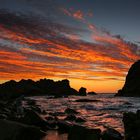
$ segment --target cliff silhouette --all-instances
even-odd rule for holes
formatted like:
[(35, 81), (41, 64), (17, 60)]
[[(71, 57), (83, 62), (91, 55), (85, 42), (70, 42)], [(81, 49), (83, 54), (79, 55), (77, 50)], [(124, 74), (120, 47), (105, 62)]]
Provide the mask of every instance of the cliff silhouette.
[(50, 79), (41, 79), (38, 81), (34, 81), (30, 79), (26, 80), (23, 79), (18, 82), (11, 80), (2, 84), (0, 84), (0, 96), (3, 97), (7, 97), (12, 98), (17, 97), (22, 95), (26, 96), (30, 96), (47, 95), (53, 95), (57, 97), (65, 95), (65, 96), (72, 95), (78, 95), (78, 91), (70, 87), (69, 80), (66, 79), (61, 81), (54, 81)]
[(126, 77), (125, 83), (122, 89), (120, 89), (116, 95), (117, 96), (129, 96), (140, 97), (140, 60), (139, 60), (133, 64), (132, 65), (130, 68)]

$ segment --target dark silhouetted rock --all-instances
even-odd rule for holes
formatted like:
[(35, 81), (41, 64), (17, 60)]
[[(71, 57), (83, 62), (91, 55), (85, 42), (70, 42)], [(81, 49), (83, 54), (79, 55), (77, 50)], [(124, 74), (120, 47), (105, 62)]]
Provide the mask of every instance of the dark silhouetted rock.
[(67, 108), (65, 111), (65, 113), (70, 114), (77, 114), (80, 113), (75, 110), (70, 108)]
[(117, 96), (131, 96), (140, 97), (140, 60), (136, 62), (131, 66), (131, 67), (128, 72), (128, 74), (127, 74), (125, 83), (122, 89), (120, 89), (116, 95)]
[(125, 140), (140, 140), (140, 112), (138, 109), (137, 113), (127, 112), (129, 113), (124, 113), (123, 116), (123, 120), (125, 132)]
[(93, 92), (88, 92), (88, 95), (96, 95), (96, 93), (92, 91)]
[(0, 120), (0, 140), (41, 140), (41, 138), (43, 138), (46, 134), (44, 132), (40, 131), (40, 129), (36, 127), (25, 125), (15, 122), (4, 120)]
[(67, 117), (63, 120), (74, 121), (76, 120), (76, 116), (73, 114), (71, 114), (67, 116), (65, 116)]
[(59, 121), (57, 122), (58, 130), (60, 133), (69, 133), (70, 129), (71, 129), (72, 125), (70, 122), (64, 121)]
[(69, 80), (66, 79), (61, 81), (56, 81), (56, 82), (52, 80), (48, 79), (41, 79), (38, 81), (34, 81), (29, 79), (27, 80), (22, 79), (21, 81), (17, 82), (13, 80), (6, 82), (2, 84), (0, 84), (0, 97), (4, 99), (16, 98), (22, 95), (26, 96), (30, 96), (47, 95), (54, 95), (56, 97), (61, 97), (66, 96), (66, 97), (70, 95), (78, 95), (78, 92), (74, 89), (70, 87)]
[(102, 140), (122, 140), (123, 138), (123, 137), (119, 132), (114, 129), (110, 128), (106, 129), (108, 130), (103, 131), (102, 136)]
[(87, 95), (86, 90), (86, 88), (82, 87), (79, 89), (79, 94), (78, 95), (82, 96), (86, 96)]
[(69, 134), (68, 135), (68, 140), (100, 140), (100, 136), (101, 130), (99, 129), (92, 129), (88, 128), (78, 125), (73, 125), (71, 129), (70, 130)]
[(46, 121), (41, 118), (37, 113), (31, 110), (26, 110), (26, 112), (23, 118), (20, 119), (20, 122), (28, 125), (33, 125), (39, 127), (40, 129), (45, 131), (47, 129), (47, 125)]
[(86, 122), (86, 120), (80, 117), (77, 117), (75, 121), (78, 123), (82, 123)]

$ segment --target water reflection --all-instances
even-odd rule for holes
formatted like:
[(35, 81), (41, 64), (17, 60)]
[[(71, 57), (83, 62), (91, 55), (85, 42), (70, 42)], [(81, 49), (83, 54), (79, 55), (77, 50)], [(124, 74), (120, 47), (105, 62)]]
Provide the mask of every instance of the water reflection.
[(56, 131), (48, 131), (46, 137), (42, 139), (45, 140), (67, 140), (67, 134), (60, 134)]
[[(42, 107), (42, 108), (48, 112), (64, 112), (64, 110), (68, 107), (70, 107), (80, 112), (79, 116), (85, 118), (87, 122), (80, 124), (86, 126), (93, 128), (99, 128), (103, 130), (107, 127), (110, 127), (115, 129), (122, 133), (124, 132), (124, 130), (122, 122), (122, 116), (123, 112), (129, 111), (133, 111), (134, 112), (138, 109), (140, 108), (140, 98), (133, 98), (115, 97), (114, 99), (113, 95), (105, 94), (107, 95), (103, 95), (91, 96), (83, 97), (73, 96), (68, 98), (48, 99), (45, 97), (34, 97), (34, 99), (38, 102), (36, 103)], [(56, 132), (49, 132), (46, 140), (63, 140), (67, 137), (64, 135), (58, 135), (58, 133)], [(76, 102), (75, 100), (79, 99), (83, 99), (81, 98), (94, 99), (99, 100), (96, 102), (86, 102), (88, 103), (82, 102)], [(60, 115), (62, 116), (57, 116), (61, 119), (65, 117), (65, 114)]]

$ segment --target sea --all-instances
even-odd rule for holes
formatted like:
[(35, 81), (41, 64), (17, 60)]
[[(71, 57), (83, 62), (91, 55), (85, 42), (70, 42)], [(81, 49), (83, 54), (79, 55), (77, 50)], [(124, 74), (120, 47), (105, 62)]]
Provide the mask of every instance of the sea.
[[(28, 97), (36, 101), (36, 104), (40, 106), (42, 110), (44, 110), (49, 113), (64, 112), (65, 109), (69, 107), (79, 112), (79, 117), (83, 117), (86, 121), (85, 123), (79, 124), (90, 128), (100, 128), (102, 131), (109, 127), (110, 128), (116, 129), (118, 131), (123, 135), (124, 133), (124, 128), (122, 120), (124, 111), (125, 112), (135, 112), (140, 109), (140, 98), (132, 97), (114, 97), (114, 94), (98, 94), (98, 95), (78, 96), (70, 96), (66, 98), (52, 98), (48, 96), (46, 96)], [(67, 134), (60, 134), (56, 131), (48, 131), (47, 137), (43, 140), (67, 140)], [(77, 102), (75, 101), (79, 99), (92, 99), (96, 101), (90, 102)], [(64, 119), (66, 116), (62, 114), (59, 116), (59, 119)], [(46, 117), (46, 115), (42, 115), (42, 117)]]

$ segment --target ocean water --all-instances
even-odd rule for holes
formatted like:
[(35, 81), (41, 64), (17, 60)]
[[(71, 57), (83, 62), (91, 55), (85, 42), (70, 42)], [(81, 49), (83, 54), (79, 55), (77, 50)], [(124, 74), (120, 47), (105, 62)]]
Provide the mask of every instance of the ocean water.
[[(90, 96), (83, 97), (85, 96), (71, 96), (68, 98), (55, 98), (49, 99), (49, 98), (45, 96), (39, 97), (29, 97), (34, 99), (39, 106), (41, 106), (42, 109), (47, 111), (48, 112), (64, 112), (64, 110), (68, 107), (72, 108), (81, 113), (78, 115), (86, 120), (86, 122), (81, 124), (81, 125), (86, 126), (93, 128), (99, 128), (103, 131), (106, 127), (110, 127), (113, 128), (117, 130), (123, 134), (124, 133), (124, 129), (122, 121), (122, 117), (124, 112), (129, 112), (127, 111), (136, 112), (139, 108), (140, 110), (140, 98), (128, 97), (116, 97), (115, 98), (113, 94), (100, 94), (96, 95)], [(48, 138), (44, 139), (46, 140), (66, 140), (66, 136), (64, 135), (60, 135), (56, 132), (50, 131), (49, 133), (48, 131)], [(98, 101), (92, 102), (76, 102), (77, 99), (94, 99)], [(62, 114), (58, 117), (61, 119), (65, 118), (65, 115)], [(43, 117), (47, 116), (45, 115), (46, 116), (41, 116)]]

